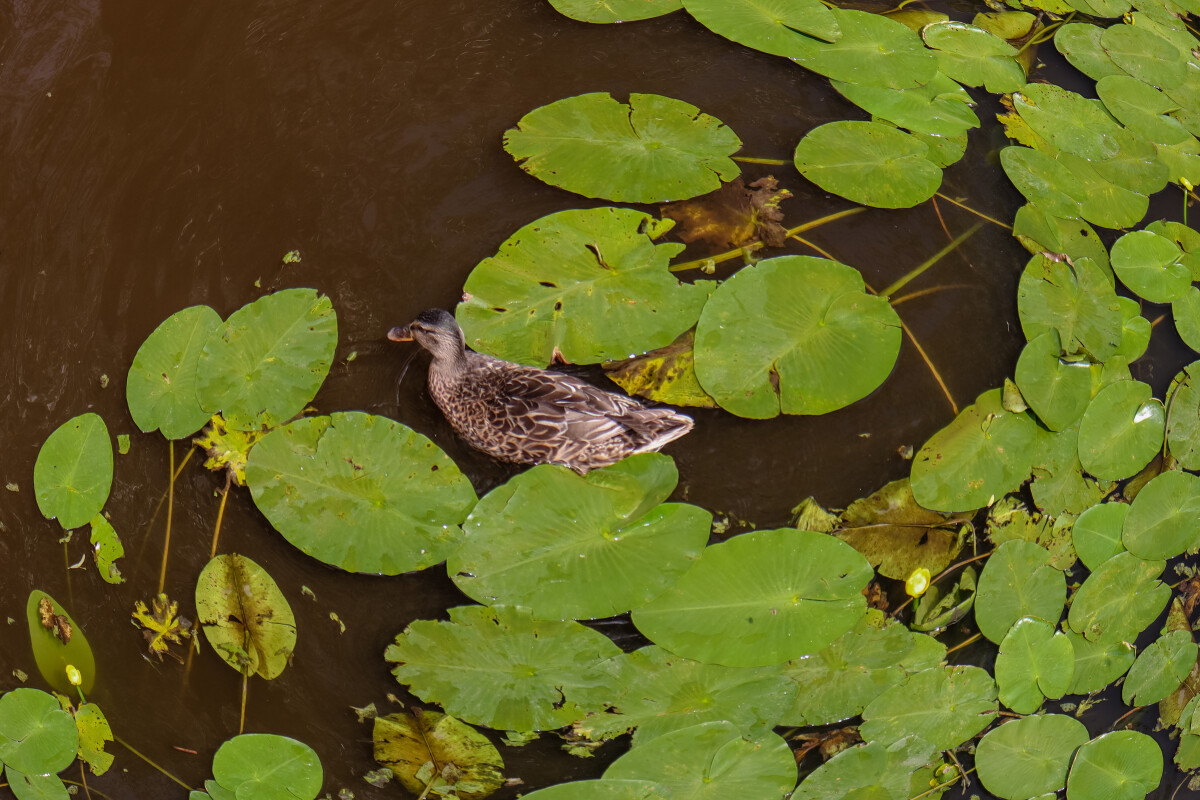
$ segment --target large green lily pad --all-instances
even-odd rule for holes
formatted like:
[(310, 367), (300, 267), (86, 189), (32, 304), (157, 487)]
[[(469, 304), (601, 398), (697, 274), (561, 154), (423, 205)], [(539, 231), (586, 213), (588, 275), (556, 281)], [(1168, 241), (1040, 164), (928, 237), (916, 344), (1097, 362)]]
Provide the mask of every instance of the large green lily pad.
[(633, 612), (633, 623), (653, 641), (679, 655), (708, 663), (742, 666), (775, 664), (821, 650), (855, 625), (864, 613), (867, 605), (861, 592), (874, 574), (866, 560), (851, 547), (824, 533), (780, 528), (745, 534), (706, 549), (693, 567), (657, 599)]
[(1000, 150), (1000, 161), (1005, 173), (1025, 198), (1051, 216), (1066, 219), (1073, 219), (1082, 215), (1082, 204), (1088, 199), (1078, 186), (1071, 171), (1052, 156), (1029, 147), (1013, 145)]
[(1086, 470), (1096, 477), (1109, 480), (1118, 480), (1130, 477), (1146, 466), (1162, 446), (1165, 430), (1165, 414), (1162, 402), (1153, 397), (1151, 387), (1140, 381), (1117, 381), (1101, 389), (1091, 401), (1080, 422), (1079, 445), (1080, 460)]
[(394, 575), (431, 566), (446, 559), (462, 539), (459, 527), (476, 500), (473, 488), (451, 460), (427, 438), (392, 420), (355, 411), (299, 420), (269, 433), (252, 448), (246, 472), (254, 503), (285, 538), (308, 555), (348, 571)]
[(461, 546), (448, 558), (447, 571), (464, 594), (486, 604), (522, 605), (531, 609), (535, 616), (548, 619), (609, 617), (643, 605), (675, 582), (694, 562), (708, 539), (712, 514), (691, 504), (663, 502), (675, 488), (679, 476), (670, 457), (648, 452), (581, 476), (562, 466), (537, 465), (484, 496), (463, 525), (465, 536)]
[(1110, 75), (1097, 82), (1097, 93), (1109, 111), (1139, 137), (1151, 142), (1173, 145), (1186, 141), (1191, 135), (1178, 120), (1165, 114), (1178, 108), (1178, 104), (1157, 89), (1131, 76)]
[(1039, 708), (1045, 698), (1057, 699), (1065, 694), (1070, 686), (1074, 671), (1074, 655), (1071, 641), (1065, 634), (1055, 631), (1055, 625), (1045, 619), (1022, 617), (1013, 624), (1001, 641), (994, 668), (1000, 701), (1018, 714), (1031, 714)]
[(38, 453), (34, 468), (34, 490), (38, 508), (45, 517), (57, 520), (65, 531), (86, 525), (103, 507), (109, 496), (113, 474), (113, 453), (107, 426), (99, 415), (89, 412), (66, 421), (48, 436)]
[(1133, 644), (1123, 641), (1116, 641), (1105, 644), (1095, 642), (1072, 630), (1067, 630), (1066, 634), (1071, 641), (1074, 655), (1074, 672), (1068, 694), (1087, 694), (1100, 691), (1123, 675), (1135, 661), (1136, 649)]
[(1092, 572), (1074, 595), (1068, 618), (1071, 628), (1089, 640), (1103, 644), (1125, 641), (1132, 642), (1159, 615), (1170, 599), (1171, 589), (1159, 581), (1165, 566), (1164, 561), (1145, 561), (1125, 551), (1109, 559)]
[(921, 448), (914, 460), (911, 476), (911, 487), (917, 502), (927, 508), (943, 511), (967, 511), (987, 506), (1024, 482), (1031, 472), (1037, 429), (1036, 424), (1027, 413), (1012, 413), (1003, 408), (1000, 389), (982, 393), (972, 405), (962, 410), (953, 422), (933, 435)]
[(1195, 547), (1200, 537), (1200, 480), (1195, 475), (1180, 471), (1168, 471), (1157, 475), (1142, 487), (1130, 507), (1121, 532), (1121, 543), (1134, 555), (1147, 560), (1168, 559)]
[(916, 774), (934, 759), (935, 748), (919, 736), (908, 735), (898, 740), (871, 741), (841, 751), (807, 776), (791, 797), (795, 800), (830, 800), (835, 797), (850, 800), (895, 800), (914, 796), (924, 788), (913, 790)]
[(78, 742), (75, 722), (51, 694), (31, 688), (15, 688), (0, 695), (0, 762), (25, 774), (36, 775), (56, 773), (64, 769), (75, 760)]
[(279, 426), (300, 413), (314, 397), (329, 371), (337, 341), (337, 318), (330, 299), (312, 289), (294, 288), (266, 295), (236, 311), (210, 334), (198, 359), (196, 388), (201, 405), (208, 414), (221, 412), (230, 427), (240, 430), (256, 430)]
[(832, 8), (840, 35), (835, 42), (828, 43), (810, 39), (811, 52), (792, 57), (796, 62), (813, 71), (835, 80), (901, 89), (920, 86), (932, 79), (938, 68), (938, 62), (932, 51), (928, 50), (918, 35), (909, 27), (881, 15), (857, 10)]
[(1057, 332), (1062, 352), (1068, 355), (1087, 354), (1092, 360), (1105, 361), (1115, 353), (1121, 339), (1122, 319), (1121, 307), (1111, 281), (1100, 266), (1090, 258), (1081, 258), (1072, 262), (1035, 255), (1028, 262), (1019, 282), (1017, 303), (1022, 329), (1027, 339), (1031, 340), (1050, 330)]
[(941, 186), (942, 172), (930, 159), (928, 146), (918, 138), (881, 123), (857, 121), (834, 121), (810, 130), (797, 146), (794, 156), (795, 166), (803, 175), (821, 188), (861, 204), (882, 208), (907, 208), (928, 200)]
[(1200, 374), (1200, 361), (1191, 363), (1175, 376), (1167, 394), (1166, 438), (1171, 455), (1175, 457), (1184, 469), (1193, 470), (1200, 469), (1200, 388), (1197, 384), (1197, 378)]
[(1178, 245), (1170, 239), (1148, 230), (1128, 232), (1114, 243), (1111, 253), (1111, 261), (1113, 269), (1124, 284), (1145, 300), (1156, 303), (1168, 303), (1181, 299), (1191, 286), (1193, 278), (1191, 269), (1182, 262), (1183, 254)]
[(603, 91), (558, 100), (529, 112), (504, 136), (504, 147), (525, 171), (545, 182), (578, 194), (621, 202), (655, 203), (686, 199), (712, 191), (740, 174), (740, 168), (729, 157), (741, 147), (741, 140), (719, 120), (682, 101), (654, 94), (630, 94), (628, 105), (619, 102)]
[(1021, 540), (1009, 540), (1000, 545), (988, 559), (979, 580), (975, 609), (976, 620), (982, 634), (998, 644), (1004, 639), (1013, 624), (1023, 617), (1036, 617), (1052, 624), (1057, 622), (1065, 605), (1066, 595), (1066, 583), (1062, 572), (1049, 564), (1050, 554), (1045, 548), (1032, 542)]
[(158, 429), (169, 439), (183, 438), (197, 432), (212, 416), (200, 406), (196, 386), (198, 360), (209, 336), (222, 322), (218, 313), (207, 305), (188, 307), (175, 313), (157, 327), (143, 343), (134, 358), (126, 381), (127, 400), (132, 418), (142, 431), (148, 432)]
[(1129, 706), (1144, 706), (1159, 702), (1178, 689), (1197, 662), (1198, 648), (1189, 630), (1176, 630), (1163, 635), (1145, 648), (1130, 669), (1122, 688), (1122, 701)]
[(958, 136), (980, 124), (977, 115), (971, 109), (972, 98), (959, 84), (939, 72), (924, 86), (907, 89), (896, 89), (839, 81), (832, 81), (833, 87), (849, 100), (873, 115), (912, 132), (944, 137)]
[(1089, 159), (1102, 159), (1116, 155), (1121, 147), (1115, 137), (1120, 128), (1106, 112), (1102, 104), (1051, 84), (1032, 82), (1013, 95), (1013, 106), (1033, 130), (1057, 149)]
[(583, 718), (588, 712), (599, 711), (620, 692), (607, 671), (606, 661), (621, 652), (606, 636), (573, 621), (535, 621), (527, 610), (513, 607), (462, 606), (448, 609), (449, 621), (416, 620), (388, 646), (384, 658), (397, 664), (392, 673), (421, 699), (440, 704), (448, 713), (463, 720), (501, 730), (529, 731), (559, 728)]
[(988, 732), (976, 746), (975, 761), (980, 780), (988, 791), (1007, 800), (1021, 800), (1059, 791), (1066, 785), (1069, 764), (1074, 751), (1088, 740), (1088, 732), (1082, 723), (1068, 716), (1057, 714), (1048, 714), (1012, 720)]
[(1104, 734), (1081, 746), (1076, 753), (1067, 781), (1067, 800), (1142, 800), (1160, 784), (1163, 770), (1163, 755), (1158, 743), (1148, 735), (1137, 731), (1122, 730)]
[(217, 782), (239, 798), (253, 798), (257, 800), (313, 800), (322, 788), (323, 770), (316, 752), (304, 743), (284, 736), (260, 733), (237, 735), (221, 745), (213, 756), (213, 775)]
[(863, 712), (862, 737), (868, 741), (894, 742), (908, 735), (920, 736), (938, 750), (952, 749), (980, 732), (994, 719), (997, 709), (996, 683), (985, 670), (971, 666), (946, 666), (932, 668), (913, 674), (906, 682), (891, 688), (872, 701)]
[(1122, 541), (1122, 528), (1130, 508), (1128, 504), (1111, 502), (1096, 505), (1084, 511), (1075, 522), (1072, 531), (1073, 544), (1080, 559), (1088, 569), (1093, 571), (1110, 558), (1126, 549)]
[(1012, 233), (1032, 255), (1046, 252), (1063, 254), (1075, 260), (1087, 257), (1099, 265), (1111, 284), (1113, 280), (1107, 249), (1092, 226), (1084, 220), (1055, 217), (1036, 205), (1024, 204), (1017, 212)]
[(928, 46), (936, 50), (940, 71), (959, 82), (971, 86), (986, 86), (988, 92), (999, 94), (1019, 90), (1025, 85), (1026, 78), (1025, 71), (1016, 60), (1017, 50), (1007, 42), (990, 32), (976, 26), (956, 21), (945, 21), (931, 24), (922, 29), (921, 34)]
[(1050, 431), (1059, 431), (1070, 426), (1081, 417), (1091, 399), (1091, 363), (1083, 359), (1067, 360), (1062, 357), (1062, 350), (1056, 330), (1051, 329), (1028, 341), (1017, 362), (1014, 378), (1022, 396), (1030, 408)]
[(1101, 46), (1114, 63), (1134, 77), (1164, 90), (1171, 90), (1184, 81), (1187, 61), (1182, 52), (1172, 43), (1144, 26), (1120, 24), (1105, 29), (1101, 37)]
[(682, 0), (550, 0), (550, 4), (561, 14), (575, 20), (599, 24), (609, 24), (643, 20), (661, 16), (683, 8)]
[(1111, 485), (1084, 474), (1078, 454), (1078, 422), (1058, 432), (1039, 427), (1037, 433), (1030, 491), (1037, 508), (1050, 517), (1059, 517), (1064, 514), (1080, 514), (1098, 502)]
[(782, 256), (743, 269), (722, 283), (702, 311), (695, 335), (696, 375), (705, 389), (724, 408), (740, 416), (762, 419), (782, 414), (821, 414), (849, 405), (877, 388), (892, 370), (899, 351), (901, 332), (899, 319), (885, 299), (866, 294), (864, 282), (857, 270), (835, 261), (807, 256)]
[(1059, 51), (1074, 67), (1093, 79), (1098, 81), (1108, 76), (1127, 76), (1126, 72), (1116, 65), (1101, 46), (1101, 39), (1104, 29), (1099, 26), (1088, 23), (1073, 22), (1064, 25), (1055, 32), (1054, 41), (1055, 46)]
[(731, 40), (760, 51), (784, 57), (802, 57), (814, 54), (814, 43), (800, 33), (835, 42), (841, 35), (837, 20), (831, 10), (816, 0), (684, 0), (685, 9), (700, 23), (714, 32)]
[(217, 555), (205, 566), (197, 580), (195, 599), (198, 619), (210, 644), (220, 657), (233, 668), (248, 675), (256, 674), (268, 680), (275, 678), (289, 665), (297, 640), (296, 621), (288, 601), (270, 575), (252, 559), (235, 554)]
[(668, 229), (648, 215), (631, 209), (605, 207), (557, 212), (524, 226), (503, 243), (496, 255), (477, 264), (464, 285), (464, 300), (455, 311), (470, 347), (510, 361), (544, 367), (557, 358), (573, 363), (593, 363), (627, 358), (636, 353), (666, 346), (695, 323), (710, 291), (707, 284), (683, 284), (668, 271), (668, 261), (684, 248), (678, 244), (655, 244), (653, 239)]

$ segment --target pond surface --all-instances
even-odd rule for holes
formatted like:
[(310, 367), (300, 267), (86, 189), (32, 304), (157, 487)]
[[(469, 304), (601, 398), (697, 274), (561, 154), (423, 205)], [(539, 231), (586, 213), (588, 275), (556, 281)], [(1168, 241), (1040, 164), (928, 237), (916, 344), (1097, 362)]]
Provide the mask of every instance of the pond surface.
[[(237, 730), (242, 680), (206, 647), (187, 667), (149, 657), (128, 615), (156, 589), (166, 512), (156, 510), (167, 485), (168, 453), (163, 437), (138, 433), (125, 406), (124, 377), (138, 346), (160, 321), (183, 307), (203, 303), (226, 315), (269, 290), (304, 285), (330, 295), (338, 313), (340, 339), (333, 371), (314, 404), (322, 412), (359, 409), (401, 420), (442, 446), (483, 493), (515, 473), (458, 443), (423, 389), (424, 355), (396, 382), (411, 346), (387, 343), (385, 332), (428, 307), (454, 307), (467, 274), (517, 228), (552, 211), (590, 204), (525, 175), (501, 148), (502, 133), (533, 107), (585, 91), (650, 92), (686, 100), (731, 125), (743, 139), (745, 155), (788, 159), (802, 134), (828, 120), (864, 117), (815, 75), (721, 39), (680, 14), (630, 25), (594, 26), (567, 20), (543, 2), (442, 0), (155, 4), (14, 0), (0, 6), (0, 176), (0, 338), (2, 482), (16, 487), (0, 494), (0, 616), (18, 620), (0, 628), (0, 689), (15, 688), (18, 668), (40, 687), (21, 617), (31, 589), (46, 590), (68, 608), (97, 651), (98, 679), (93, 695), (120, 737), (194, 788), (211, 775), (211, 754)], [(234, 491), (225, 512), (220, 550), (245, 554), (267, 567), (296, 611), (300, 638), (293, 665), (274, 681), (251, 680), (245, 728), (293, 736), (315, 747), (326, 769), (326, 791), (350, 788), (358, 799), (398, 795), (360, 780), (372, 763), (369, 726), (358, 724), (350, 707), (412, 700), (391, 677), (382, 650), (408, 623), (467, 601), (439, 569), (387, 579), (343, 573), (304, 556), (270, 528), (243, 489)], [(919, 446), (954, 414), (911, 342), (906, 340), (893, 375), (874, 395), (834, 415), (755, 422), (717, 411), (698, 411), (695, 432), (669, 448), (682, 476), (677, 496), (748, 526), (775, 528), (806, 495), (837, 508), (909, 472), (898, 450)], [(897, 310), (942, 375), (959, 408), (1010, 375), (1020, 346), (1014, 296), (1026, 254), (1004, 230), (988, 225), (907, 290), (950, 287), (900, 304)], [(102, 414), (113, 434), (132, 434), (131, 453), (118, 457), (109, 513), (126, 546), (121, 586), (104, 584), (91, 564), (84, 534), (61, 546), (59, 526), (39, 515), (32, 490), (33, 463), (44, 438), (67, 418), (90, 410)], [(930, 203), (911, 211), (867, 211), (813, 232), (811, 238), (880, 289), (934, 254), (975, 219), (943, 202), (946, 231)], [(194, 579), (207, 559), (223, 480), (192, 462), (178, 481), (167, 591), (192, 616)], [(1008, 221), (1022, 201), (989, 159), (1004, 140), (986, 121), (964, 161), (947, 171), (943, 192)], [(597, 775), (622, 745), (608, 745), (597, 760), (570, 759), (548, 739), (521, 749), (503, 748), (508, 774), (530, 788)], [(115, 769), (88, 783), (114, 798), (182, 797), (181, 788), (114, 743)], [(772, 173), (796, 196), (783, 205), (790, 226), (848, 207), (783, 167), (746, 167), (748, 180)], [(1134, 370), (1160, 392), (1179, 364), (1153, 350)]]

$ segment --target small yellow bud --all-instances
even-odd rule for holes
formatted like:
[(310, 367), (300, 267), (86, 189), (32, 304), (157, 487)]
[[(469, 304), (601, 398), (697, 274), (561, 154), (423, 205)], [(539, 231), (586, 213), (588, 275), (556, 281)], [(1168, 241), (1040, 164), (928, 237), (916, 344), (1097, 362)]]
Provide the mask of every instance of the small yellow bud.
[(1193, 190), (1194, 186), (1187, 178), (1181, 177), (1180, 180), (1180, 184), (1189, 192)]
[(915, 598), (921, 596), (928, 590), (931, 580), (931, 574), (929, 569), (922, 567), (913, 571), (906, 580), (905, 586), (907, 594)]
[(68, 664), (66, 667), (66, 673), (70, 683), (75, 686), (80, 686), (82, 682), (82, 676), (79, 670), (73, 665)]

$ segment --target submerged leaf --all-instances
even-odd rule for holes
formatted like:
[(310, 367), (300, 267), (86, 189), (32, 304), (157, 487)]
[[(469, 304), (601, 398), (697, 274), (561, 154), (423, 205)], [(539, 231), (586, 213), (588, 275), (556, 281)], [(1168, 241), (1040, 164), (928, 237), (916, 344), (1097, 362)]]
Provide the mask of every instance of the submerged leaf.
[(268, 680), (277, 677), (290, 662), (296, 643), (296, 622), (288, 602), (270, 575), (255, 562), (244, 556), (231, 554), (214, 557), (203, 569), (197, 581), (195, 596), (198, 619), (210, 644), (227, 664), (243, 674), (257, 674)]
[(451, 716), (411, 707), (408, 712), (375, 717), (373, 731), (374, 757), (377, 762), (391, 769), (400, 782), (413, 794), (422, 794), (430, 780), (419, 780), (417, 776), (429, 763), (440, 782), (434, 784), (434, 792), (467, 800), (479, 800), (502, 786), (504, 762), (499, 753), (487, 738), (470, 726)]
[(72, 666), (79, 671), (82, 680), (78, 687), (86, 694), (91, 692), (96, 679), (96, 669), (94, 656), (84, 632), (61, 605), (47, 594), (35, 589), (29, 595), (26, 606), (26, 618), (34, 657), (39, 673), (56, 692), (74, 696), (75, 688), (69, 680), (66, 672), (67, 666)]

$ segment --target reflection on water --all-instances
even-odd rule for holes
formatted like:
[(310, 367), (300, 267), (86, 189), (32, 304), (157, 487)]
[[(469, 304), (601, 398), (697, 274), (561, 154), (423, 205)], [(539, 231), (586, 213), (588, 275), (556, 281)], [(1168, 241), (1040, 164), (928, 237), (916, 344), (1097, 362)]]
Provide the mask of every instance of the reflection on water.
[[(127, 621), (136, 599), (149, 599), (156, 585), (164, 518), (151, 518), (167, 483), (167, 448), (159, 436), (137, 434), (124, 406), (123, 377), (139, 344), (162, 319), (185, 306), (206, 302), (225, 315), (269, 289), (310, 285), (330, 295), (340, 316), (338, 360), (316, 404), (323, 411), (361, 409), (398, 418), (436, 439), (484, 491), (513, 473), (456, 441), (425, 393), (419, 356), (396, 392), (395, 379), (406, 353), (383, 340), (386, 330), (428, 307), (452, 307), (471, 268), (517, 228), (553, 210), (595, 204), (541, 184), (520, 171), (499, 146), (503, 132), (528, 110), (558, 98), (589, 91), (660, 93), (690, 102), (732, 126), (752, 155), (787, 159), (803, 132), (830, 119), (862, 117), (821, 80), (782, 61), (726, 42), (678, 15), (646, 22), (602, 27), (567, 21), (542, 2), (327, 0), (169, 4), (14, 0), (0, 6), (0, 165), (0, 317), (3, 480), (20, 488), (0, 495), (0, 615), (20, 619), (30, 589), (41, 588), (65, 603), (97, 649), (99, 676), (94, 695), (120, 736), (195, 787), (210, 774), (212, 752), (237, 729), (240, 678), (206, 651), (189, 671), (143, 655), (141, 636)], [(300, 635), (294, 666), (273, 682), (251, 680), (246, 729), (291, 735), (315, 747), (327, 768), (326, 790), (348, 787), (360, 798), (396, 796), (360, 781), (371, 764), (369, 734), (348, 707), (412, 700), (391, 680), (381, 654), (392, 637), (414, 618), (438, 618), (464, 599), (439, 570), (391, 579), (344, 574), (306, 558), (273, 533), (241, 490), (226, 508), (221, 547), (265, 564), (296, 610)], [(951, 418), (950, 408), (913, 346), (906, 342), (894, 375), (871, 398), (829, 416), (757, 422), (701, 410), (696, 431), (668, 449), (679, 461), (682, 497), (763, 528), (787, 522), (790, 508), (806, 495), (839, 506), (908, 471), (897, 449), (920, 443)], [(910, 289), (957, 285), (901, 304), (899, 310), (962, 406), (1010, 373), (1016, 356), (1014, 288), (1025, 254), (1003, 230), (989, 227)], [(133, 433), (132, 451), (120, 457), (109, 512), (126, 545), (125, 585), (108, 587), (92, 568), (67, 571), (88, 549), (83, 536), (59, 546), (57, 526), (37, 514), (30, 477), (38, 446), (61, 421), (89, 409), (103, 415), (113, 433)], [(867, 211), (810, 236), (881, 288), (938, 251), (948, 238), (931, 207), (908, 212)], [(190, 467), (179, 482), (167, 592), (189, 606), (196, 576), (207, 557), (222, 479)], [(504, 751), (508, 772), (530, 788), (600, 774), (607, 759), (569, 759), (549, 741)], [(1010, 219), (1019, 202), (1010, 187), (981, 184), (988, 134), (975, 131), (968, 160), (948, 171), (946, 189), (1001, 219)], [(116, 745), (117, 769), (89, 783), (116, 798), (179, 797), (180, 788)], [(845, 208), (786, 168), (748, 167), (751, 180), (773, 171), (796, 197), (783, 205), (791, 225)], [(14, 668), (35, 674), (21, 623), (0, 627), (0, 689), (15, 687)], [(951, 237), (971, 223), (963, 211), (941, 206)], [(284, 266), (281, 256), (295, 248), (303, 260)]]

